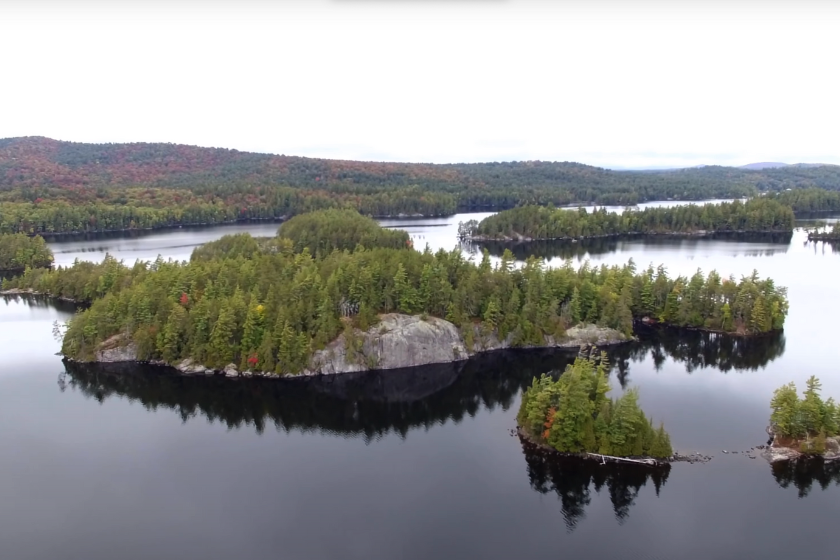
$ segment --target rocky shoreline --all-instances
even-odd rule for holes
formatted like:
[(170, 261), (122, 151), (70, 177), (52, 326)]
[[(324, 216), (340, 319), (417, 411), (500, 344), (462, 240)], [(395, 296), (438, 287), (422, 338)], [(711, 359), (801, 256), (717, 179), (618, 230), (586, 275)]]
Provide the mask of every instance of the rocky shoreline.
[[(393, 313), (382, 315), (378, 324), (366, 331), (354, 330), (353, 341), (348, 342), (343, 334), (324, 348), (315, 352), (310, 360), (309, 367), (300, 373), (301, 376), (328, 375), (376, 370), (398, 369), (433, 364), (459, 362), (481, 353), (514, 348), (512, 336), (500, 341), (494, 334), (486, 335), (481, 333), (480, 325), (474, 325), (473, 343), (469, 346), (460, 329), (453, 324), (440, 318), (416, 316)], [(593, 325), (582, 325), (569, 329), (563, 338), (546, 337), (544, 344), (524, 348), (554, 348), (576, 350), (583, 346), (604, 347), (623, 343), (633, 340), (618, 331)], [(274, 372), (240, 370), (236, 364), (231, 363), (221, 369), (210, 368), (188, 357), (175, 364), (159, 361), (149, 362), (156, 365), (172, 367), (183, 375), (223, 375), (230, 378), (245, 377), (280, 377)], [(100, 344), (95, 353), (94, 363), (138, 362), (136, 345), (123, 334), (116, 334)]]
[(825, 450), (824, 454), (803, 453), (796, 448), (783, 445), (778, 441), (778, 437), (773, 432), (772, 428), (768, 427), (767, 431), (771, 438), (770, 443), (766, 446), (760, 446), (763, 450), (762, 457), (772, 464), (780, 462), (791, 461), (797, 461), (801, 459), (821, 459), (825, 462), (831, 462), (840, 460), (840, 436), (826, 437), (825, 446)]
[(598, 454), (584, 452), (580, 453), (569, 453), (561, 452), (546, 444), (535, 440), (526, 430), (519, 426), (510, 431), (510, 435), (519, 437), (521, 442), (539, 449), (546, 453), (559, 458), (577, 458), (590, 461), (605, 462), (625, 462), (654, 468), (668, 466), (674, 462), (701, 463), (707, 463), (713, 458), (699, 453), (683, 454), (675, 451), (672, 456), (665, 458), (654, 458), (645, 456), (633, 457), (609, 457)]

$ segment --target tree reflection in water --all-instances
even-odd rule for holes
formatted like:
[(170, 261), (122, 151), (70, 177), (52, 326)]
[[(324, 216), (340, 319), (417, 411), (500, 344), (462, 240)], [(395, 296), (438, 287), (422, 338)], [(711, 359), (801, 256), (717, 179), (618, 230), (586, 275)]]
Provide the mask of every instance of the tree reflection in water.
[[(148, 410), (174, 409), (184, 422), (199, 416), (232, 428), (250, 425), (260, 434), (271, 424), (282, 431), (315, 431), (347, 438), (358, 437), (368, 443), (394, 432), (405, 439), (410, 431), (471, 417), (484, 408), (509, 410), (522, 390), (531, 384), (533, 377), (548, 371), (557, 376), (574, 360), (576, 352), (549, 350), (525, 350), (489, 353), (464, 362), (406, 369), (293, 379), (228, 379), (221, 377), (187, 377), (175, 374), (172, 369), (132, 364), (84, 364), (65, 362), (66, 371), (59, 376), (61, 390), (69, 388), (101, 402), (112, 397), (141, 402)], [(594, 461), (569, 458), (547, 457), (542, 449), (523, 441), (528, 474), (532, 487), (540, 493), (557, 493), (567, 525), (570, 530), (584, 517), (584, 510), (591, 500), (591, 490), (607, 489), (619, 524), (625, 520), (640, 490), (650, 479), (658, 494), (667, 479), (670, 467), (660, 469), (624, 464), (601, 465)], [(638, 331), (640, 341), (610, 349), (610, 361), (620, 384), (627, 384), (631, 363), (652, 356), (656, 368), (668, 357), (685, 365), (688, 373), (704, 366), (726, 371), (758, 369), (784, 353), (784, 336), (780, 333), (758, 338), (742, 338), (690, 331), (641, 327)], [(773, 466), (773, 474), (782, 487), (792, 484), (805, 496), (815, 479), (823, 486), (840, 479), (840, 464), (808, 469), (795, 465)]]
[(799, 497), (804, 498), (809, 494), (815, 481), (823, 491), (833, 484), (840, 485), (840, 461), (826, 462), (821, 458), (777, 462), (771, 465), (772, 474), (779, 486), (786, 489), (792, 486), (797, 489)]
[(479, 253), (486, 248), (491, 256), (500, 256), (509, 248), (517, 260), (524, 261), (530, 256), (546, 259), (567, 259), (580, 260), (595, 255), (610, 254), (621, 250), (631, 244), (635, 246), (678, 248), (691, 247), (715, 241), (719, 242), (764, 245), (774, 245), (778, 247), (765, 247), (752, 251), (744, 251), (745, 256), (769, 255), (787, 252), (793, 233), (731, 233), (722, 232), (703, 237), (690, 236), (632, 235), (585, 239), (577, 241), (565, 240), (521, 242), (516, 243), (491, 241), (483, 242), (466, 242), (461, 244), (461, 249), (471, 254)]
[[(557, 375), (574, 360), (576, 352), (549, 350), (522, 350), (484, 354), (464, 362), (387, 371), (378, 371), (297, 379), (229, 379), (217, 377), (187, 377), (173, 374), (172, 369), (132, 364), (83, 364), (67, 362), (59, 386), (72, 388), (100, 401), (114, 396), (139, 401), (148, 409), (168, 408), (176, 411), (184, 421), (199, 415), (232, 427), (252, 424), (260, 434), (270, 423), (283, 430), (320, 430), (331, 433), (375, 439), (392, 431), (404, 437), (413, 428), (426, 428), (451, 420), (457, 423), (466, 416), (474, 416), (481, 408), (511, 407), (520, 391), (530, 385), (533, 378), (545, 372)], [(784, 339), (781, 333), (755, 338), (742, 338), (671, 329), (640, 329), (640, 342), (623, 345), (610, 350), (610, 362), (620, 384), (624, 387), (628, 381), (631, 361), (642, 361), (650, 354), (658, 367), (667, 356), (683, 364), (689, 372), (701, 367), (711, 367), (725, 371), (761, 368), (784, 352)]]
[(618, 523), (622, 524), (628, 517), (631, 506), (633, 506), (641, 488), (651, 481), (658, 496), (666, 481), (671, 469), (670, 465), (655, 467), (631, 464), (611, 463), (602, 464), (596, 460), (562, 456), (552, 451), (521, 438), (529, 480), (533, 489), (543, 494), (556, 493), (561, 503), (561, 510), (567, 529), (571, 532), (585, 516), (585, 508), (591, 503), (592, 490), (598, 493), (606, 487)]

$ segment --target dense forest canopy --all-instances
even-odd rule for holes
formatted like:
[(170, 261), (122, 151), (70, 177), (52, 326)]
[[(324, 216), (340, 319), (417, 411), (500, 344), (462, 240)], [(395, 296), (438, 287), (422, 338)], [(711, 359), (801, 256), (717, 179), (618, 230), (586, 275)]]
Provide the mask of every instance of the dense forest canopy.
[(557, 205), (588, 203), (629, 205), (650, 200), (696, 200), (753, 196), (759, 192), (814, 187), (840, 191), (840, 166), (754, 170), (714, 167), (657, 172), (613, 171), (576, 163), (539, 161), (463, 164), (423, 164), (347, 161), (264, 154), (170, 144), (88, 144), (57, 141), (38, 137), (0, 139), (0, 231), (35, 233), (140, 228), (253, 219), (274, 219), (318, 209), (350, 207), (368, 215), (380, 216), (404, 214), (447, 215), (459, 210), (509, 208), (524, 204)]
[(42, 237), (38, 236), (30, 237), (23, 234), (0, 234), (0, 271), (21, 271), (28, 267), (32, 268), (49, 267), (53, 264), (53, 255)]
[(794, 382), (781, 387), (775, 391), (771, 401), (771, 425), (776, 436), (776, 444), (793, 447), (804, 453), (821, 454), (826, 451), (826, 438), (840, 434), (840, 406), (831, 398), (823, 400), (821, 396), (821, 383), (814, 375), (806, 381), (806, 388), (800, 400)]
[(580, 357), (557, 379), (547, 375), (534, 379), (531, 387), (524, 393), (517, 419), (520, 426), (533, 438), (548, 445), (561, 452), (574, 453), (585, 452), (624, 457), (637, 456), (668, 458), (673, 454), (669, 437), (661, 423), (657, 431), (638, 405), (638, 390), (630, 389), (615, 401), (607, 397), (610, 388), (607, 378), (606, 354), (602, 354), (600, 359)]
[[(109, 257), (99, 264), (82, 262), (52, 271), (29, 269), (20, 278), (4, 282), (6, 288), (18, 287), (94, 303), (91, 308), (73, 318), (64, 339), (63, 352), (73, 358), (90, 359), (100, 342), (122, 333), (138, 344), (141, 359), (162, 359), (171, 363), (188, 356), (212, 367), (223, 367), (228, 363), (284, 374), (305, 370), (312, 353), (342, 333), (352, 340), (354, 327), (366, 330), (378, 321), (378, 313), (395, 312), (442, 317), (460, 327), (468, 346), (480, 345), (482, 337), (494, 335), (516, 346), (544, 345), (547, 336), (562, 336), (568, 327), (581, 323), (595, 323), (632, 334), (634, 318), (647, 317), (670, 324), (749, 334), (782, 329), (788, 308), (785, 289), (755, 275), (737, 281), (714, 273), (672, 278), (662, 266), (639, 273), (632, 261), (623, 266), (573, 267), (571, 261), (559, 268), (546, 269), (540, 260), (530, 257), (522, 267), (516, 267), (509, 251), (494, 268), (486, 251), (478, 264), (466, 260), (459, 250), (431, 252), (384, 247), (368, 249), (360, 245), (340, 251), (295, 250), (295, 242), (287, 239), (257, 240), (241, 235), (204, 245), (190, 263), (156, 261), (127, 267)], [(318, 242), (335, 248), (343, 233), (337, 229), (333, 238), (320, 238)], [(301, 221), (302, 226), (319, 227), (319, 217)]]
[(768, 199), (772, 199), (789, 206), (797, 213), (832, 211), (840, 211), (840, 191), (836, 190), (827, 190), (819, 188), (807, 188), (766, 194)]
[(581, 208), (574, 210), (535, 206), (525, 206), (500, 212), (468, 227), (469, 231), (462, 232), (465, 236), (483, 239), (541, 239), (580, 238), (641, 233), (654, 234), (659, 233), (738, 232), (791, 232), (794, 226), (794, 214), (790, 207), (773, 200), (754, 198), (743, 202), (738, 200), (728, 203), (636, 209), (627, 209), (621, 213), (610, 212), (603, 208), (591, 211)]

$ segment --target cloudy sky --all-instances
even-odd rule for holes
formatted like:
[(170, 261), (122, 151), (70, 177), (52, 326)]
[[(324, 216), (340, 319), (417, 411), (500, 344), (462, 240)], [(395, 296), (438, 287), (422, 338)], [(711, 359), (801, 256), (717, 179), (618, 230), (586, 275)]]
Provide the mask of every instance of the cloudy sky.
[(0, 95), (0, 137), (35, 135), (84, 142), (160, 141), (319, 157), (372, 160), (445, 162), (521, 160), (569, 160), (610, 167), (654, 167), (711, 164), (737, 165), (760, 161), (840, 163), (837, 56), (840, 51), (840, 1), (677, 1), (384, 0), (226, 1), (60, 2), (0, 0), (0, 51), (3, 55)]

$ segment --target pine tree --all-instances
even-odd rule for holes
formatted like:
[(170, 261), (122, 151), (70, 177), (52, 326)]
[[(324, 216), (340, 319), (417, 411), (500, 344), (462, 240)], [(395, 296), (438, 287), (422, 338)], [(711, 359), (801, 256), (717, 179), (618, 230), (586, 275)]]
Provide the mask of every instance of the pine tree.
[(572, 297), (570, 301), (570, 309), (572, 321), (572, 324), (575, 325), (579, 324), (582, 320), (581, 309), (580, 292), (576, 286), (573, 291)]
[(400, 312), (410, 314), (416, 309), (416, 294), (414, 289), (411, 285), (408, 280), (406, 271), (402, 263), (399, 263), (394, 278), (394, 294), (395, 302)]
[(420, 310), (428, 312), (433, 312), (431, 308), (434, 299), (433, 290), (433, 270), (431, 264), (425, 264), (422, 270), (420, 281), (420, 287), (418, 295), (418, 306)]
[(280, 329), (275, 332), (276, 345), (278, 349), (277, 356), (277, 363), (274, 370), (279, 374), (286, 374), (293, 373), (298, 351), (298, 340), (295, 333), (286, 319)]
[(276, 346), (274, 333), (272, 329), (268, 328), (264, 330), (262, 342), (261, 343), (257, 352), (258, 362), (254, 367), (262, 371), (270, 372), (274, 372), (276, 367)]
[(501, 316), (501, 311), (498, 299), (494, 296), (488, 302), (483, 318), (486, 325), (492, 330), (499, 324)]
[(823, 418), (824, 404), (820, 396), (821, 388), (821, 383), (813, 374), (806, 382), (806, 389), (804, 392), (804, 398), (799, 402), (798, 409), (806, 433), (814, 434), (824, 429), (823, 422)]
[(256, 351), (262, 342), (265, 325), (265, 307), (256, 300), (252, 298), (251, 306), (249, 306), (245, 321), (242, 341), (241, 346), (242, 348), (243, 360), (247, 360), (250, 355)]
[(757, 333), (769, 331), (770, 320), (765, 306), (765, 302), (763, 296), (759, 296), (754, 302), (750, 318), (750, 327), (752, 332)]
[(234, 359), (235, 351), (233, 343), (233, 338), (236, 327), (235, 318), (232, 309), (226, 300), (222, 305), (219, 315), (213, 327), (210, 337), (210, 341), (209, 356), (213, 366), (223, 367), (229, 363)]
[(168, 319), (163, 329), (159, 334), (158, 350), (164, 360), (170, 363), (174, 362), (180, 357), (183, 344), (184, 344), (184, 333), (188, 319), (186, 310), (179, 305), (173, 305)]
[(796, 388), (794, 383), (789, 383), (776, 390), (771, 401), (771, 423), (776, 433), (786, 437), (797, 438), (804, 434), (804, 427), (800, 421), (799, 404)]
[(722, 322), (721, 327), (723, 331), (728, 332), (732, 332), (734, 329), (732, 314), (731, 309), (728, 302), (723, 304), (722, 311)]
[(672, 290), (669, 293), (666, 300), (666, 304), (660, 319), (663, 321), (670, 323), (676, 323), (679, 318), (679, 312), (680, 304), (679, 299), (681, 290), (679, 284), (676, 284)]
[(645, 277), (642, 285), (640, 297), (640, 313), (644, 315), (649, 315), (653, 313), (654, 309), (653, 287), (651, 282), (648, 277)]

